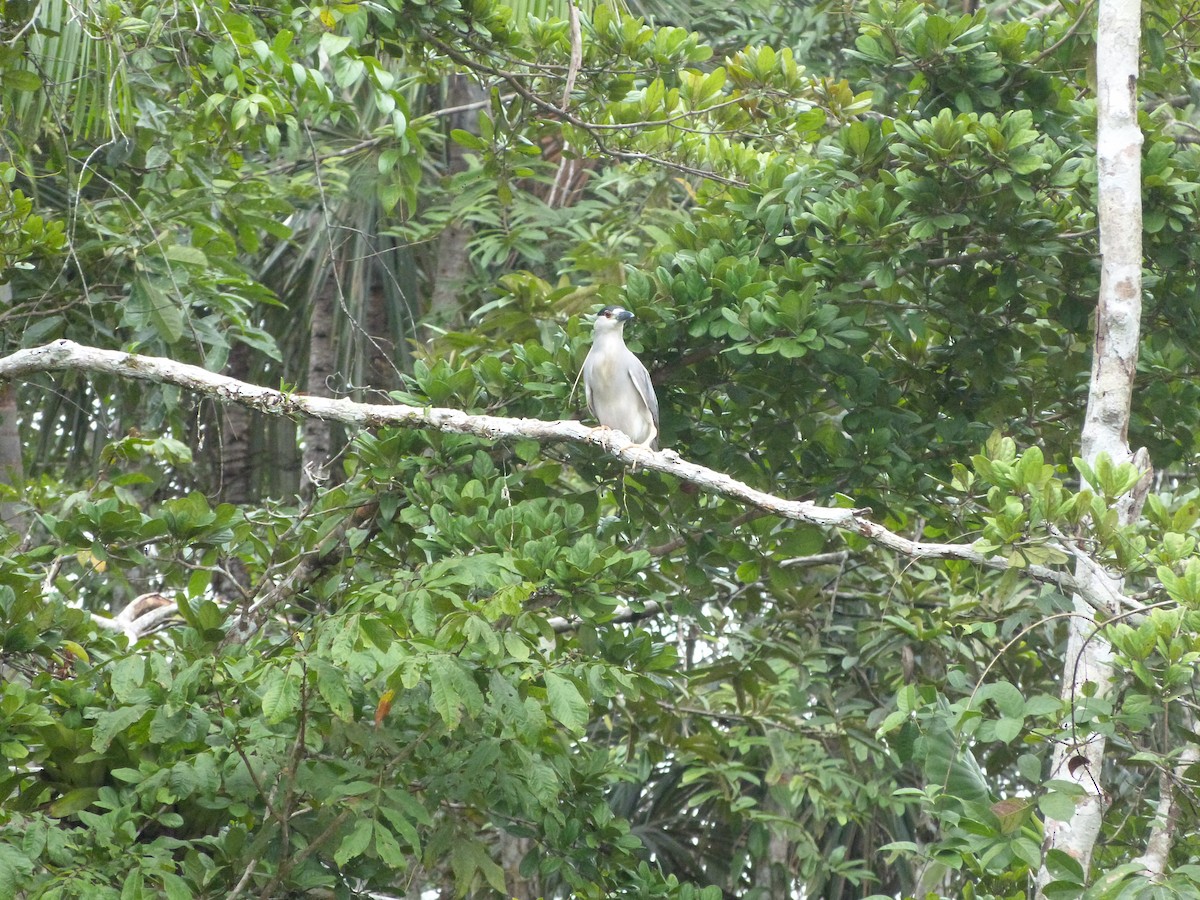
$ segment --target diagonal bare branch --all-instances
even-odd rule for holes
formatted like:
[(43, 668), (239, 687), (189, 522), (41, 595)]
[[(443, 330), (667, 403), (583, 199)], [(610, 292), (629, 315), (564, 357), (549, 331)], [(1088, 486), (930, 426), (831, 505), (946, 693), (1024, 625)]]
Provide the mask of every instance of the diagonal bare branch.
[(808, 501), (788, 499), (761, 491), (718, 471), (685, 460), (672, 450), (656, 451), (632, 444), (625, 435), (607, 428), (591, 428), (578, 421), (513, 418), (471, 414), (448, 408), (371, 404), (285, 392), (250, 384), (196, 366), (163, 358), (95, 348), (62, 339), (40, 347), (20, 350), (0, 360), (0, 380), (22, 378), (48, 372), (69, 370), (99, 373), (157, 383), (173, 384), (220, 402), (244, 405), (270, 415), (298, 418), (315, 417), (359, 428), (396, 427), (426, 429), (477, 436), (487, 440), (530, 439), (543, 443), (564, 442), (596, 445), (625, 463), (671, 475), (702, 489), (789, 520), (851, 532), (879, 546), (912, 559), (958, 560), (993, 570), (1016, 570), (1036, 581), (1056, 586), (1066, 592), (1078, 590), (1076, 580), (1066, 573), (1036, 564), (1022, 564), (999, 557), (986, 557), (969, 545), (911, 540), (869, 519), (861, 509), (825, 507)]

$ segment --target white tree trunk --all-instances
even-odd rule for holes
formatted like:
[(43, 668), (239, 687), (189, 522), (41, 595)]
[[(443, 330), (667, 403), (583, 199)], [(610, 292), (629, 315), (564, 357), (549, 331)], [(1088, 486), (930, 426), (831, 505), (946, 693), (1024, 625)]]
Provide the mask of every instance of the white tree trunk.
[[(1105, 453), (1116, 463), (1133, 459), (1128, 443), (1128, 423), (1140, 337), (1142, 249), (1141, 164), (1142, 137), (1137, 122), (1137, 87), (1141, 0), (1100, 0), (1097, 25), (1098, 191), (1101, 265), (1101, 289), (1096, 315), (1093, 364), (1080, 453), (1089, 463)], [(1085, 792), (1069, 822), (1046, 820), (1044, 851), (1065, 851), (1088, 869), (1105, 810), (1102, 764), (1106, 745), (1103, 735), (1077, 733), (1070, 727), (1054, 754), (1051, 777), (1076, 782)], [(1063, 696), (1074, 705), (1082, 702), (1084, 685), (1090, 681), (1099, 697), (1109, 690), (1112, 677), (1112, 647), (1096, 633), (1097, 600), (1119, 594), (1123, 585), (1097, 566), (1080, 561), (1075, 574), (1079, 586), (1064, 665)], [(1140, 513), (1140, 503), (1132, 499), (1121, 506), (1120, 515), (1127, 523)], [(1038, 878), (1038, 897), (1051, 878), (1044, 865)]]
[[(1162, 770), (1159, 779), (1159, 799), (1145, 851), (1136, 861), (1142, 864), (1146, 877), (1160, 880), (1166, 873), (1170, 854), (1183, 815), (1190, 804), (1181, 794), (1181, 786), (1187, 783), (1187, 771), (1200, 760), (1200, 747), (1193, 743), (1183, 749), (1173, 770)], [(1195, 732), (1195, 718), (1189, 714), (1185, 715), (1191, 731)]]

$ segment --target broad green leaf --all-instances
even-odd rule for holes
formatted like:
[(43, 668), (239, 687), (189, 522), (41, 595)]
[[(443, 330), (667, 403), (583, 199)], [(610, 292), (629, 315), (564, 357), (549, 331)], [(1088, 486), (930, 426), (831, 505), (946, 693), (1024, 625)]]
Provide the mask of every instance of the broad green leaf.
[(1051, 791), (1038, 797), (1038, 807), (1047, 818), (1065, 822), (1070, 820), (1074, 815), (1076, 807), (1076, 801), (1074, 797), (1059, 791)]
[(566, 728), (573, 733), (582, 733), (590, 715), (587, 704), (572, 681), (552, 672), (546, 672), (544, 677), (550, 714)]
[(25, 69), (6, 68), (3, 74), (5, 87), (24, 92), (34, 92), (40, 90), (42, 86), (42, 81), (36, 73)]
[(468, 702), (466, 695), (473, 689), (477, 694), (478, 690), (474, 683), (456, 660), (450, 657), (439, 655), (430, 659), (428, 673), (433, 707), (437, 712), (448, 729), (455, 729), (462, 721), (464, 705)]
[(344, 679), (343, 673), (329, 666), (322, 666), (318, 668), (317, 686), (318, 691), (336, 717), (343, 721), (348, 722), (354, 720), (354, 712), (351, 698)]
[(349, 861), (362, 854), (366, 849), (370, 842), (374, 828), (374, 822), (368, 818), (359, 818), (350, 832), (345, 835), (334, 854), (334, 862), (340, 867), (344, 867)]
[(162, 878), (164, 891), (168, 900), (190, 900), (195, 896), (192, 890), (184, 879), (172, 873), (163, 873), (160, 877)]
[(49, 805), (49, 813), (56, 818), (66, 818), (93, 805), (97, 799), (99, 794), (98, 788), (90, 787), (81, 787), (69, 791)]
[(392, 868), (399, 871), (403, 871), (408, 867), (410, 859), (407, 853), (401, 848), (394, 835), (383, 824), (377, 823), (374, 830), (376, 851), (381, 859)]
[(172, 261), (200, 267), (208, 266), (208, 259), (204, 252), (197, 248), (185, 245), (174, 244), (167, 247), (165, 253), (166, 257)]
[(457, 143), (467, 149), (471, 150), (482, 151), (487, 149), (488, 144), (477, 135), (461, 129), (453, 129), (450, 133), (451, 138)]
[(272, 667), (265, 677), (262, 689), (262, 710), (268, 724), (278, 724), (294, 715), (300, 708), (300, 680), (290, 664), (286, 671), (279, 667)]
[(330, 58), (336, 57), (349, 46), (351, 39), (349, 35), (339, 35), (331, 32), (327, 32), (321, 36), (320, 42), (320, 46), (323, 53)]
[(96, 723), (93, 729), (91, 745), (93, 750), (99, 752), (105, 752), (117, 736), (136, 723), (150, 710), (149, 704), (142, 703), (136, 705), (119, 707), (113, 711), (102, 712), (97, 716)]

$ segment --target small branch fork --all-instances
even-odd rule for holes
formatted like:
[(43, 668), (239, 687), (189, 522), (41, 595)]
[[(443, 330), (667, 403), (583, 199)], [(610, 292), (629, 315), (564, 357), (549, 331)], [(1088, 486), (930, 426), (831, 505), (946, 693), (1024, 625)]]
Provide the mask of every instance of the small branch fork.
[[(827, 507), (810, 502), (788, 499), (763, 492), (718, 471), (685, 460), (672, 450), (656, 452), (633, 444), (619, 432), (567, 420), (554, 421), (469, 414), (449, 408), (373, 404), (290, 393), (253, 385), (191, 365), (167, 359), (89, 347), (62, 339), (40, 347), (20, 350), (0, 359), (0, 380), (19, 379), (48, 372), (72, 370), (176, 385), (223, 403), (240, 404), (270, 415), (295, 418), (314, 417), (360, 428), (403, 427), (473, 435), (492, 441), (511, 439), (592, 444), (629, 464), (671, 475), (706, 491), (786, 519), (850, 532), (882, 547), (912, 559), (959, 560), (981, 567), (999, 570), (1015, 569), (1037, 582), (1054, 585), (1065, 592), (1080, 590), (1070, 574), (1035, 564), (1020, 564), (998, 557), (986, 557), (967, 545), (917, 541), (904, 537), (867, 518), (864, 510)], [(1095, 598), (1107, 607), (1112, 597)]]

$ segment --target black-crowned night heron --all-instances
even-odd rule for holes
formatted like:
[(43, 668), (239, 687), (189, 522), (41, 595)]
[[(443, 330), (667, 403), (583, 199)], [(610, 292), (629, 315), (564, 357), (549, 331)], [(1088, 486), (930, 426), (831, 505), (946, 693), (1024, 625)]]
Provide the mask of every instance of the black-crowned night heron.
[(588, 408), (601, 425), (623, 432), (636, 444), (658, 450), (659, 407), (647, 368), (624, 344), (623, 331), (625, 322), (635, 317), (632, 313), (620, 306), (607, 306), (598, 313), (594, 323), (593, 342), (583, 366), (583, 377)]

